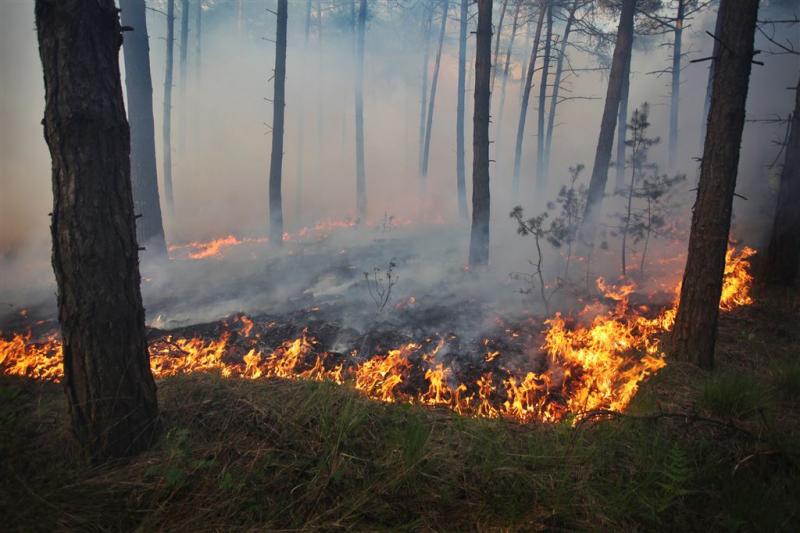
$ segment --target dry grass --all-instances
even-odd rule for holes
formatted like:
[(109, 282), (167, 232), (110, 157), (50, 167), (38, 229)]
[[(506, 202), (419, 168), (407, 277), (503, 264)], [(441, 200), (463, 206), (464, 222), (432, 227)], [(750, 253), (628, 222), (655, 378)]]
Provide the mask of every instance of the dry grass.
[[(490, 531), (507, 530), (698, 530), (702, 529), (797, 530), (800, 524), (796, 502), (800, 500), (798, 413), (794, 367), (785, 366), (797, 349), (796, 327), (784, 310), (764, 306), (724, 319), (720, 337), (720, 370), (713, 377), (688, 365), (673, 363), (646, 385), (625, 417), (601, 418), (574, 428), (569, 424), (525, 427), (502, 421), (465, 419), (449, 413), (371, 402), (348, 388), (325, 383), (224, 380), (210, 374), (171, 378), (158, 383), (164, 433), (154, 450), (126, 462), (87, 468), (80, 460), (66, 432), (63, 393), (58, 386), (4, 379), (0, 383), (0, 506), (7, 530), (326, 530)], [(751, 409), (725, 409), (744, 388), (756, 400)], [(662, 412), (693, 414), (693, 418), (661, 417)]]

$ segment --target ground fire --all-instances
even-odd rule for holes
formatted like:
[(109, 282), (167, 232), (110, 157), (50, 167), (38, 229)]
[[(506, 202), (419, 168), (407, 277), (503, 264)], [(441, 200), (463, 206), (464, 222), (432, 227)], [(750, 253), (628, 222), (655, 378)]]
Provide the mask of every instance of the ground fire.
[[(152, 338), (149, 345), (151, 368), (156, 379), (194, 372), (217, 372), (224, 377), (255, 379), (275, 378), (326, 381), (350, 385), (372, 399), (391, 403), (400, 402), (446, 408), (462, 415), (506, 418), (520, 422), (550, 422), (600, 409), (622, 411), (632, 399), (642, 381), (668, 364), (661, 350), (661, 337), (673, 327), (678, 301), (655, 310), (645, 305), (632, 305), (628, 298), (637, 288), (632, 282), (616, 286), (600, 278), (596, 284), (604, 301), (610, 302), (602, 313), (590, 304), (575, 316), (554, 315), (534, 337), (541, 341), (535, 348), (545, 356), (546, 368), (524, 372), (504, 367), (502, 351), (489, 349), (500, 339), (483, 339), (486, 349), (481, 368), (459, 369), (441, 362), (438, 356), (452, 339), (445, 335), (409, 343), (367, 357), (357, 358), (355, 349), (344, 353), (331, 352), (305, 331), (298, 337), (281, 340), (275, 348), (265, 350), (262, 339), (269, 336), (270, 323), (259, 324), (244, 314), (227, 321), (217, 338), (183, 337), (167, 332)], [(5, 374), (58, 382), (63, 375), (60, 344), (56, 333), (35, 341), (29, 333), (15, 333), (0, 340), (0, 363)], [(728, 250), (720, 309), (727, 312), (752, 303), (749, 264), (755, 251), (747, 246), (738, 251), (732, 247)], [(477, 376), (469, 381), (464, 374)]]

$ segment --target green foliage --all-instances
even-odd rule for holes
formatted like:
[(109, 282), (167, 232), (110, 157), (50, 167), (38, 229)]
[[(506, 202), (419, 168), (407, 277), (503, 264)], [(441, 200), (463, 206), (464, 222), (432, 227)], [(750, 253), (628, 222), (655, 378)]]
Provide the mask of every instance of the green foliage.
[(790, 398), (795, 398), (800, 397), (800, 362), (796, 361), (791, 361), (776, 365), (772, 369), (772, 378), (775, 388), (780, 394)]
[(704, 384), (702, 391), (702, 405), (718, 416), (738, 418), (745, 418), (753, 415), (768, 405), (768, 395), (765, 387), (752, 376), (739, 374), (725, 374), (715, 377)]

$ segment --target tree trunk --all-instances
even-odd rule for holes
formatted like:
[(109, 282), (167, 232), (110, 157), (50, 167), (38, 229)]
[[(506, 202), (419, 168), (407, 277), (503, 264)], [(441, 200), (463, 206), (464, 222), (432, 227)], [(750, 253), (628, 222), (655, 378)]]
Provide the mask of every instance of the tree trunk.
[(514, 44), (519, 25), (519, 15), (521, 10), (522, 0), (516, 0), (515, 11), (512, 26), (512, 30), (504, 62), (502, 78), (500, 102), (498, 108), (498, 117), (496, 129), (498, 133), (498, 137), (502, 136), (502, 126), (506, 93), (509, 69), (510, 69), (510, 62)]
[(709, 369), (713, 367), (719, 306), (741, 143), (759, 0), (721, 0), (719, 16), (723, 17), (719, 39), (726, 45), (721, 47), (714, 79), (711, 108), (696, 202), (694, 207), (687, 259), (681, 290), (680, 301), (672, 337), (672, 348), (675, 356)]
[(366, 222), (367, 207), (365, 167), (364, 138), (363, 97), (364, 67), (365, 27), (367, 12), (367, 0), (360, 0), (360, 4), (358, 16), (356, 46), (357, 51), (355, 105), (356, 153), (356, 199), (358, 220), (362, 223)]
[(432, 126), (438, 82), (441, 60), (441, 56), (444, 38), (446, 30), (447, 15), (449, 4), (448, 0), (442, 0), (442, 19), (440, 29), (437, 52), (435, 58), (434, 69), (431, 84), (430, 97), (428, 103), (428, 108), (425, 133), (425, 140), (421, 172), (421, 178), (424, 180), (427, 176), (429, 165), (430, 148), (432, 132)]
[[(711, 59), (709, 67), (708, 76), (701, 128), (701, 144), (705, 141), (711, 102), (716, 65), (716, 59)], [(713, 45), (712, 52), (712, 58), (719, 58), (719, 42), (716, 38), (720, 35), (722, 19), (719, 16), (719, 11), (718, 11), (715, 24)], [(705, 148), (701, 145), (701, 151)]]
[(132, 455), (149, 447), (159, 431), (156, 388), (149, 365), (142, 301), (129, 161), (130, 137), (125, 115), (118, 59), (123, 37), (114, 0), (36, 0), (35, 7), (36, 26), (45, 84), (44, 132), (52, 160), (53, 206), (51, 230), (53, 241), (52, 262), (58, 288), (59, 320), (62, 332), (65, 389), (74, 433), (92, 461)]
[(196, 79), (200, 80), (202, 69), (201, 55), (202, 35), (202, 0), (196, 0), (195, 29), (196, 29), (195, 42), (195, 63)]
[(288, 0), (278, 0), (277, 11), (277, 23), (275, 57), (272, 138), (269, 183), (270, 235), (270, 242), (278, 246), (282, 245), (284, 231), (282, 205), (282, 171), (284, 140), (285, 90), (286, 68)]
[(785, 161), (782, 171), (772, 234), (766, 256), (765, 271), (765, 278), (768, 284), (779, 286), (794, 286), (797, 281), (800, 259), (800, 80), (795, 91), (795, 106), (791, 121), (788, 142), (785, 148)]
[(122, 24), (134, 29), (126, 34), (123, 48), (126, 77), (125, 76), (131, 141), (131, 173), (135, 211), (140, 216), (137, 226), (137, 240), (156, 256), (166, 256), (166, 247), (159, 196), (156, 159), (151, 76), (145, 6), (144, 0), (120, 0)]
[(429, 3), (429, 9), (423, 25), (423, 31), (424, 49), (422, 69), (421, 92), (419, 126), (419, 176), (422, 176), (423, 170), (424, 149), (426, 136), (426, 112), (427, 110), (429, 57), (430, 53), (430, 37), (433, 14), (433, 3)]
[(682, 40), (683, 25), (685, 16), (685, 0), (678, 0), (678, 5), (677, 16), (675, 22), (671, 79), (670, 123), (668, 148), (669, 158), (669, 168), (674, 169), (677, 154), (678, 128), (681, 70)]
[(180, 39), (179, 71), (180, 75), (180, 100), (178, 109), (179, 113), (178, 143), (180, 152), (184, 151), (185, 145), (186, 117), (186, 97), (187, 75), (188, 34), (189, 20), (189, 0), (181, 0), (181, 16)]
[(520, 167), (524, 136), (524, 132), (527, 112), (532, 84), (532, 80), (535, 68), (541, 34), (546, 10), (546, 6), (543, 2), (540, 6), (540, 11), (535, 32), (534, 40), (522, 95), (522, 99), (516, 137), (514, 159), (513, 182), (513, 195), (516, 197), (519, 193), (519, 187)]
[(163, 148), (164, 185), (168, 211), (172, 214), (174, 213), (174, 202), (172, 178), (171, 143), (171, 105), (173, 78), (173, 61), (174, 27), (174, 0), (168, 0), (167, 5), (167, 26), (165, 71), (164, 92), (162, 126)]
[(478, 8), (478, 24), (477, 33), (474, 102), (473, 133), (473, 192), (472, 201), (473, 207), (469, 259), (469, 264), (472, 269), (488, 265), (489, 257), (490, 193), (489, 158), (490, 83), (491, 63), (492, 11), (492, 0), (477, 0)]
[(626, 150), (627, 120), (629, 103), (631, 56), (629, 56), (625, 68), (625, 72), (623, 76), (623, 84), (618, 111), (617, 126), (617, 140), (616, 151), (615, 174), (615, 192), (620, 192), (624, 190), (625, 180)]
[(494, 92), (495, 82), (497, 73), (497, 69), (499, 57), (500, 39), (501, 38), (504, 20), (507, 8), (508, 0), (503, 0), (499, 19), (497, 27), (497, 33), (495, 37), (495, 44), (492, 65), (492, 71), (490, 91), (490, 97)]
[(553, 21), (552, 10), (552, 2), (547, 0), (547, 21), (545, 39), (545, 46), (543, 58), (543, 65), (541, 78), (537, 122), (537, 187), (541, 192), (546, 184), (547, 177), (545, 174), (544, 159), (545, 135), (545, 114), (547, 90), (547, 83), (549, 75), (549, 68), (551, 49)]
[[(303, 98), (298, 104), (298, 109), (297, 113), (298, 118), (297, 149), (297, 185), (295, 195), (295, 213), (296, 225), (302, 224), (303, 217), (302, 213), (303, 209), (302, 203), (304, 183), (304, 163), (305, 159), (304, 144), (305, 114), (304, 115), (305, 103)], [(310, 33), (312, 4), (312, 0), (307, 0), (305, 10), (304, 41), (299, 68), (301, 78), (305, 78), (306, 74), (306, 65), (305, 58), (308, 52)]]
[[(633, 28), (636, 0), (623, 0), (618, 30), (600, 131), (588, 193), (587, 203), (582, 224), (587, 229), (593, 228), (602, 206), (602, 202), (605, 192), (617, 118), (627, 67), (630, 60), (633, 40)], [(593, 240), (593, 234), (588, 240)]]
[(465, 134), (464, 130), (465, 114), (465, 98), (466, 58), (468, 15), (469, 0), (461, 0), (458, 67), (458, 79), (456, 139), (456, 146), (457, 194), (457, 199), (460, 218), (467, 219), (467, 214), (465, 176)]
[(566, 51), (579, 2), (581, 0), (574, 0), (570, 8), (565, 26), (557, 61), (549, 112), (547, 130), (546, 135), (544, 165), (545, 165), (545, 175), (549, 174), (553, 133), (554, 133), (556, 112), (559, 96), (561, 79), (563, 71), (563, 67)]

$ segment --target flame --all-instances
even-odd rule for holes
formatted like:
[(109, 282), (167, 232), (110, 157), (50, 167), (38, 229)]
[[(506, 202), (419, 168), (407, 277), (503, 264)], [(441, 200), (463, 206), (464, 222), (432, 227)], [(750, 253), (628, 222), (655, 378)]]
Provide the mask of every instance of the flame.
[[(641, 382), (667, 365), (661, 347), (661, 337), (672, 329), (677, 311), (679, 289), (671, 305), (657, 312), (644, 305), (632, 307), (628, 299), (636, 288), (633, 284), (616, 286), (598, 278), (597, 287), (611, 305), (595, 304), (586, 307), (577, 317), (565, 317), (558, 313), (545, 322), (539, 354), (543, 357), (540, 371), (484, 370), (476, 380), (459, 382), (455, 369), (442, 362), (447, 340), (443, 337), (426, 339), (426, 348), (412, 342), (363, 360), (355, 350), (346, 355), (324, 352), (306, 331), (272, 349), (265, 347), (260, 335), (252, 335), (256, 321), (242, 314), (238, 318), (242, 325), (237, 336), (226, 329), (217, 339), (168, 336), (153, 340), (149, 346), (151, 368), (156, 379), (194, 372), (218, 372), (221, 376), (256, 380), (271, 378), (352, 383), (355, 389), (372, 399), (388, 403), (403, 402), (449, 409), (463, 415), (491, 418), (503, 417), (520, 422), (555, 421), (596, 409), (623, 410), (634, 397)], [(0, 339), (0, 366), (5, 374), (58, 382), (63, 376), (61, 343), (55, 334), (35, 342), (30, 332)], [(754, 302), (749, 292), (753, 281), (748, 264), (755, 251), (748, 247), (737, 253), (733, 248), (728, 251), (720, 307), (725, 312)], [(486, 353), (482, 362), (489, 363), (501, 356), (501, 351), (490, 349), (491, 339), (481, 341)], [(506, 328), (506, 335), (512, 339), (520, 338), (520, 332)]]

